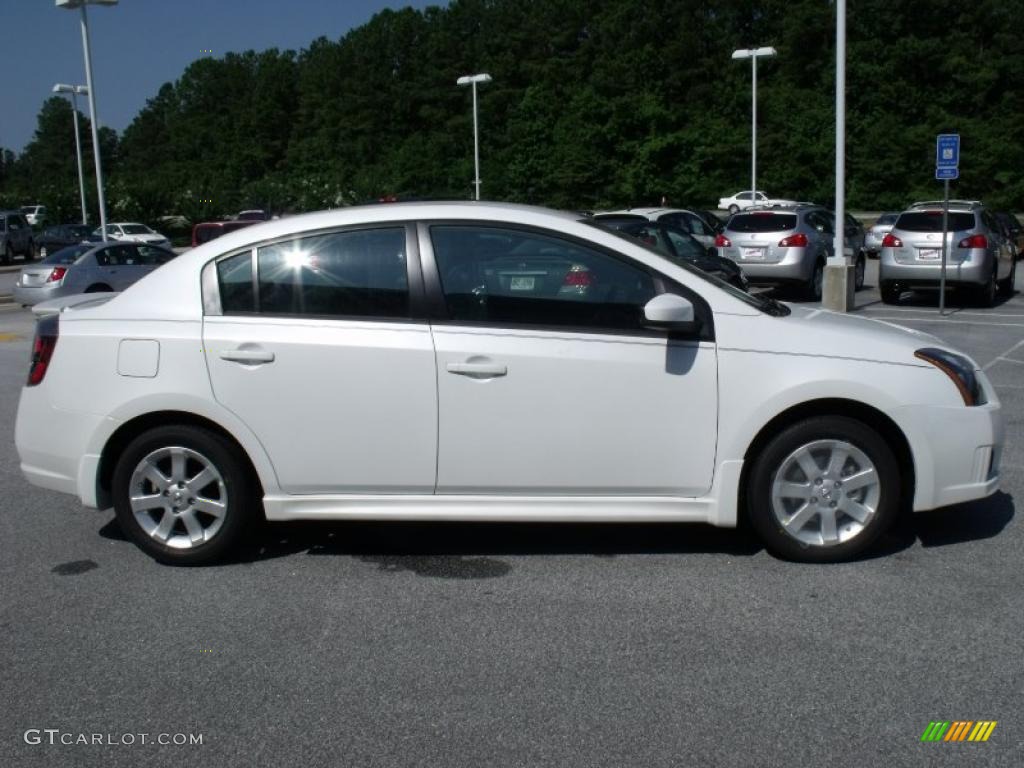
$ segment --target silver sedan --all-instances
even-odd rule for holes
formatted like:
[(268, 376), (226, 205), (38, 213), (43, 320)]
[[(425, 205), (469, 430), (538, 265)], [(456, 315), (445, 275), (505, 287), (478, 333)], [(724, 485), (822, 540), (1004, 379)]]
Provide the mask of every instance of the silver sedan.
[(90, 292), (121, 291), (175, 256), (171, 250), (152, 245), (120, 242), (105, 242), (74, 245), (55, 252), (41, 262), (23, 268), (14, 288), (13, 295), (16, 302), (28, 306), (56, 297)]

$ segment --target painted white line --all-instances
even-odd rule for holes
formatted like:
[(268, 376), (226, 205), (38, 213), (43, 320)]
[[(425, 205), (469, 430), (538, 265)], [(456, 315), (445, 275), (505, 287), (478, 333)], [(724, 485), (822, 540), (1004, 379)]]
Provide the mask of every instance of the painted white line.
[[(1024, 313), (1005, 313), (983, 312), (975, 312), (952, 310), (947, 310), (946, 318), (955, 317), (961, 315), (974, 315), (986, 317), (1005, 317), (1020, 318), (1024, 319)], [(877, 307), (879, 311), (914, 313), (926, 313), (937, 314), (937, 308), (907, 308), (885, 307)], [(870, 307), (865, 307), (865, 311), (876, 308)]]
[(889, 321), (898, 323), (903, 322), (913, 323), (926, 322), (939, 323), (953, 325), (958, 325), (962, 324), (971, 325), (1024, 328), (1024, 323), (992, 323), (976, 321), (959, 321), (948, 318), (923, 318), (917, 317), (909, 318), (877, 316), (871, 316), (871, 319)]
[[(986, 371), (992, 366), (1002, 359), (1007, 359), (1007, 356), (1011, 354), (1024, 345), (1024, 339), (1022, 339), (988, 363), (981, 370)], [(1011, 361), (1015, 363), (1020, 361)]]

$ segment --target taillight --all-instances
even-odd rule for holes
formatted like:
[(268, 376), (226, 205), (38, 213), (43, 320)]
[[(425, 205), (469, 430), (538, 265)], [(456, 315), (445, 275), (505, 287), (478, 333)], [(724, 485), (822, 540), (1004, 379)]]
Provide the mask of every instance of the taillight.
[(970, 249), (973, 248), (987, 248), (988, 244), (986, 236), (983, 234), (974, 234), (963, 239), (959, 242), (958, 247)]
[(722, 234), (720, 232), (716, 237), (714, 243), (716, 247), (731, 247), (732, 245), (730, 240)]
[(778, 247), (806, 247), (808, 243), (808, 239), (806, 235), (802, 233), (799, 233), (792, 235), (785, 238), (778, 243)]
[(903, 243), (901, 239), (895, 236), (891, 233), (887, 233), (884, 237), (882, 241), (882, 247), (902, 247)]
[(59, 315), (49, 315), (44, 317), (37, 322), (36, 332), (33, 344), (31, 364), (27, 382), (27, 386), (35, 386), (42, 382), (56, 346), (59, 333)]
[(594, 284), (594, 280), (591, 274), (587, 268), (575, 264), (566, 275), (563, 281), (563, 287), (588, 287)]
[(56, 267), (51, 270), (51, 274), (47, 277), (46, 282), (56, 282), (62, 280), (68, 270), (64, 267)]

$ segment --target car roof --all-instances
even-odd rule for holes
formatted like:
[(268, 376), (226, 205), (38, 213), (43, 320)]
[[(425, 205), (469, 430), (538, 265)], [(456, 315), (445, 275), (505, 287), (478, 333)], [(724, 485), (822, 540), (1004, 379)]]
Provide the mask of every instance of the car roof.
[[(948, 201), (950, 207), (965, 208), (974, 208), (983, 207), (983, 202), (976, 200), (952, 199)], [(911, 204), (908, 209), (928, 207), (928, 208), (944, 206), (945, 200), (929, 200), (927, 201), (918, 201)]]
[(822, 206), (812, 203), (799, 202), (794, 204), (784, 204), (758, 205), (750, 206), (740, 211), (736, 215), (741, 215), (752, 212), (778, 212), (782, 213), (793, 212), (815, 209), (822, 210), (826, 210)]

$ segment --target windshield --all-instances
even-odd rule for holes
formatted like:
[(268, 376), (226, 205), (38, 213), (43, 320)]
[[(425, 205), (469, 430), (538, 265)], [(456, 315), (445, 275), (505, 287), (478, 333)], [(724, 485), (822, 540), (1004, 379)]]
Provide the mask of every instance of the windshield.
[(797, 224), (797, 216), (793, 214), (782, 214), (762, 211), (754, 213), (733, 215), (726, 227), (732, 232), (752, 233), (788, 231), (795, 228)]
[(126, 224), (121, 226), (125, 234), (153, 234), (152, 230), (144, 225), (138, 224)]
[(790, 309), (785, 305), (764, 295), (753, 296), (738, 288), (686, 261), (672, 258), (660, 249), (632, 236), (625, 231), (609, 226), (607, 222), (591, 219), (584, 219), (583, 222), (611, 233), (660, 257), (724, 291), (748, 305), (768, 314), (778, 316), (784, 316), (790, 314)]
[(47, 265), (68, 265), (73, 263), (82, 255), (95, 246), (91, 244), (87, 245), (77, 245), (62, 249), (51, 254), (44, 260), (40, 263)]

